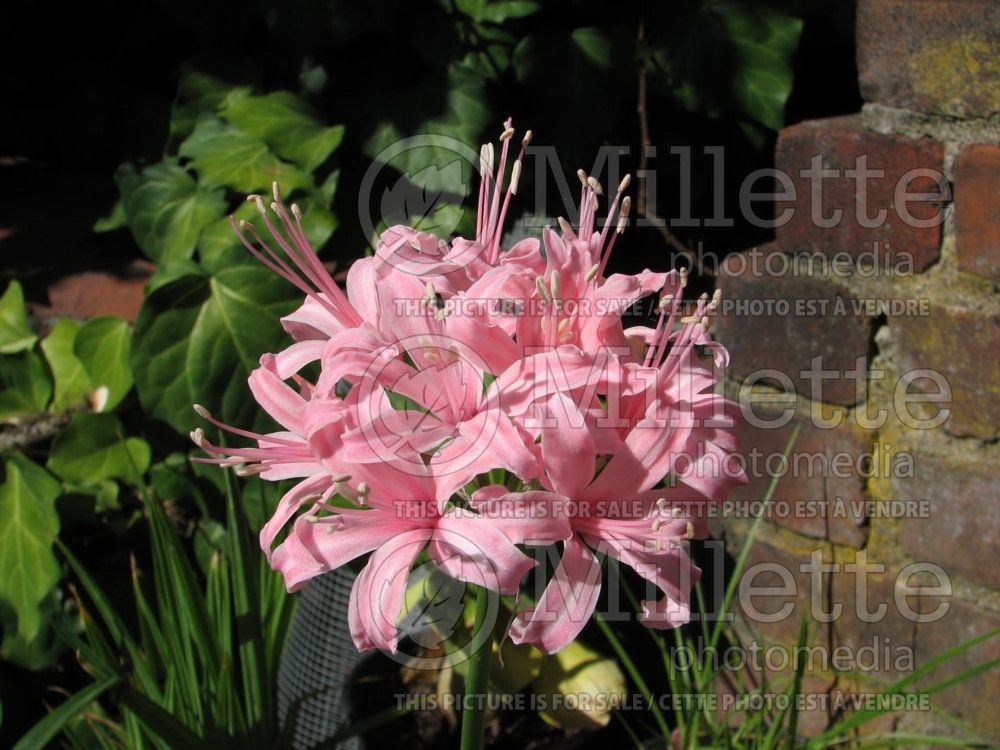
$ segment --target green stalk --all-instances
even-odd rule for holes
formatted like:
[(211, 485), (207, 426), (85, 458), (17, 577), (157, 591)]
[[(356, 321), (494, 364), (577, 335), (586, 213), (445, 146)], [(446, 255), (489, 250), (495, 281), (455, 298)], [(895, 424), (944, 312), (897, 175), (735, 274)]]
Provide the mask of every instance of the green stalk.
[(492, 627), (486, 624), (487, 612), (489, 608), (489, 595), (487, 589), (476, 586), (473, 633), (474, 637), (485, 630), (489, 633), (477, 651), (470, 655), (466, 684), (466, 698), (472, 697), (472, 704), (463, 705), (460, 750), (482, 750), (484, 743), (484, 734), (486, 710), (485, 700), (492, 657), (492, 648), (493, 642)]
[(666, 742), (670, 742), (671, 732), (664, 715), (642, 675), (640, 671), (631, 658), (621, 641), (599, 612), (594, 612), (594, 619), (619, 658), (625, 668), (626, 673), (630, 676), (646, 700), (650, 710)]

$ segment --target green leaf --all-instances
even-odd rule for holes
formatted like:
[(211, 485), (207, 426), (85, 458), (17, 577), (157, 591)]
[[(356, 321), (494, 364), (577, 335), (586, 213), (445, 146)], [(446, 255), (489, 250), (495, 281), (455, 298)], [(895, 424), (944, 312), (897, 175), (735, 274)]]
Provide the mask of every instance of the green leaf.
[[(482, 77), (466, 67), (453, 63), (447, 70), (447, 93), (442, 110), (404, 132), (395, 121), (383, 122), (365, 144), (364, 151), (369, 157), (384, 161), (399, 172), (414, 185), (424, 190), (440, 192), (447, 191), (461, 197), (469, 194), (473, 168), (478, 169), (478, 147), (469, 146), (478, 142), (490, 114), (484, 103), (486, 99), (485, 83)], [(441, 97), (438, 83), (430, 83), (400, 93), (399, 112), (426, 112), (426, 102)], [(421, 142), (393, 153), (396, 144), (408, 136), (418, 136)], [(461, 167), (457, 172), (448, 166), (456, 163)]]
[(81, 325), (70, 319), (61, 319), (46, 338), (40, 344), (55, 381), (54, 395), (51, 410), (55, 412), (62, 412), (85, 404), (88, 396), (94, 389), (83, 365), (73, 352), (74, 343)]
[(125, 438), (121, 424), (116, 417), (106, 414), (83, 413), (75, 415), (66, 429), (55, 438), (47, 464), (49, 469), (67, 482), (84, 485), (93, 485), (108, 479), (123, 479), (137, 484), (150, 464), (151, 452), (147, 442), (139, 438)]
[(51, 547), (59, 532), (59, 521), (54, 502), (61, 492), (60, 484), (44, 470), (23, 456), (13, 455), (6, 462), (6, 479), (0, 487), (0, 598), (10, 604), (18, 615), (17, 634), (26, 639), (32, 639), (39, 631), (43, 622), (41, 607), (43, 600), (60, 578), (60, 569)]
[(286, 339), (277, 318), (293, 309), (294, 289), (265, 268), (248, 265), (222, 269), (214, 276), (188, 276), (161, 287), (147, 297), (140, 311), (134, 332), (132, 361), (139, 398), (148, 413), (186, 434), (197, 420), (191, 409), (192, 403), (202, 403), (226, 422), (246, 427), (256, 422), (261, 427), (268, 425), (249, 393), (246, 381), (247, 373), (258, 365), (261, 354), (278, 349)]
[(41, 358), (32, 351), (25, 351), (18, 354), (8, 355), (0, 355), (0, 419), (38, 415), (44, 412), (52, 395), (53, 386), (48, 372)]
[(227, 207), (223, 191), (199, 184), (189, 172), (172, 162), (162, 162), (138, 172), (130, 165), (125, 165), (118, 170), (116, 177), (129, 227), (139, 247), (153, 260), (160, 263), (189, 258), (192, 254), (202, 229), (224, 215)]
[(278, 91), (262, 96), (230, 95), (222, 108), (222, 116), (245, 133), (263, 140), (282, 158), (293, 162), (307, 172), (315, 171), (337, 148), (343, 139), (344, 127), (340, 125), (324, 127), (315, 112), (303, 99), (287, 91)]
[(114, 231), (127, 226), (127, 221), (122, 200), (119, 198), (113, 205), (109, 214), (96, 220), (91, 230), (96, 233), (105, 233)]
[(501, 24), (510, 19), (522, 18), (535, 13), (540, 9), (540, 4), (531, 0), (501, 0), (497, 2), (483, 3), (475, 15), (476, 21), (485, 21), (496, 24)]
[(189, 135), (202, 115), (217, 111), (227, 96), (234, 92), (247, 89), (233, 89), (231, 82), (186, 64), (181, 71), (177, 93), (171, 113), (170, 132), (171, 141), (175, 143)]
[(802, 28), (802, 20), (769, 8), (738, 4), (717, 3), (710, 6), (721, 18), (728, 32), (737, 63), (734, 77), (731, 81), (733, 96), (748, 116), (777, 131), (784, 125), (784, 108), (792, 87), (793, 77), (792, 58), (797, 48)]
[(10, 282), (4, 294), (0, 299), (0, 353), (5, 354), (15, 353), (30, 349), (36, 341), (37, 337), (29, 326), (22, 288), (16, 280)]
[(311, 177), (293, 166), (282, 161), (270, 151), (264, 141), (214, 117), (205, 117), (200, 120), (192, 133), (180, 146), (180, 155), (191, 159), (192, 165), (199, 175), (200, 182), (212, 186), (226, 186), (243, 192), (262, 191), (270, 192), (272, 182), (277, 181), (287, 195), (297, 189), (307, 189), (312, 187)]
[(41, 720), (26, 734), (18, 741), (12, 750), (43, 750), (48, 747), (67, 723), (108, 690), (118, 684), (121, 678), (116, 675), (103, 678), (80, 690)]
[(115, 317), (102, 317), (89, 320), (77, 333), (73, 349), (74, 353), (82, 364), (94, 388), (103, 387), (108, 388), (107, 399), (100, 411), (110, 411), (123, 399), (133, 385), (133, 377), (130, 364), (131, 345), (129, 327), (125, 320)]

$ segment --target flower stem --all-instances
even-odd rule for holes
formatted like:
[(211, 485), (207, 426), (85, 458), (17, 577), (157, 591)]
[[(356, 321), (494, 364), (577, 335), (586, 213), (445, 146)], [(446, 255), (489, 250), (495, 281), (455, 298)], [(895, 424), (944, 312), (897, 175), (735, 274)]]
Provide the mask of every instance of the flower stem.
[(488, 590), (482, 587), (476, 587), (473, 633), (474, 637), (483, 631), (487, 635), (477, 651), (470, 655), (466, 683), (466, 702), (463, 706), (460, 748), (464, 750), (482, 750), (484, 743), (485, 715), (489, 673), (492, 659), (492, 650), (493, 640), (492, 629), (486, 622), (489, 599)]

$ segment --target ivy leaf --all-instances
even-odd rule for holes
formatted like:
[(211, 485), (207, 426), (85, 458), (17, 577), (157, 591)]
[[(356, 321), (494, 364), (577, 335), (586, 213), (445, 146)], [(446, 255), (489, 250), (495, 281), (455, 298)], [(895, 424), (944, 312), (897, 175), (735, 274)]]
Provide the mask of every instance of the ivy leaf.
[(52, 395), (53, 386), (48, 372), (41, 358), (31, 350), (12, 355), (0, 355), (0, 420), (42, 414), (46, 408)]
[(54, 328), (40, 344), (54, 379), (54, 395), (51, 410), (55, 412), (61, 412), (78, 407), (86, 403), (87, 397), (94, 389), (83, 365), (74, 353), (74, 342), (77, 338), (80, 325), (71, 319), (65, 318), (58, 321)]
[(294, 163), (307, 172), (311, 172), (321, 165), (338, 147), (343, 139), (344, 127), (340, 125), (324, 127), (314, 111), (303, 99), (287, 91), (278, 91), (263, 96), (229, 95), (221, 111), (223, 117), (242, 131), (267, 143), (279, 156)]
[(37, 339), (29, 324), (21, 285), (16, 280), (10, 282), (4, 294), (0, 299), (0, 353), (5, 354), (15, 353), (29, 349), (33, 346)]
[(148, 443), (140, 438), (125, 437), (121, 423), (113, 415), (103, 414), (81, 413), (75, 415), (66, 429), (55, 438), (47, 463), (47, 468), (68, 483), (86, 486), (92, 486), (109, 479), (122, 479), (137, 485), (150, 464), (151, 452)]
[[(447, 94), (443, 110), (404, 133), (396, 122), (383, 122), (365, 144), (365, 152), (369, 157), (382, 160), (401, 173), (417, 187), (436, 193), (449, 193), (459, 199), (469, 194), (473, 168), (478, 169), (478, 148), (467, 148), (468, 144), (477, 143), (487, 123), (489, 111), (483, 103), (486, 99), (485, 83), (482, 77), (464, 65), (452, 64), (447, 71)], [(405, 112), (426, 111), (426, 102), (441, 96), (436, 83), (413, 89), (401, 94), (398, 111)], [(420, 143), (393, 153), (396, 144), (411, 134), (420, 138)], [(460, 164), (460, 179), (455, 179), (456, 172), (445, 168), (454, 163)]]
[(243, 192), (264, 191), (270, 192), (272, 182), (278, 181), (285, 193), (312, 187), (311, 177), (293, 166), (282, 161), (270, 151), (264, 141), (214, 117), (204, 117), (198, 123), (191, 135), (181, 144), (179, 152), (181, 156), (190, 158), (203, 183), (212, 186), (225, 186)]
[(41, 607), (46, 596), (59, 580), (60, 570), (51, 548), (59, 530), (59, 520), (55, 508), (55, 502), (61, 491), (60, 484), (44, 470), (21, 455), (13, 455), (5, 462), (6, 478), (0, 489), (0, 598), (11, 605), (17, 616), (17, 633), (19, 637), (29, 640), (36, 636), (44, 622)]
[(792, 58), (797, 48), (802, 27), (802, 20), (772, 9), (745, 5), (719, 3), (711, 7), (723, 20), (738, 63), (731, 84), (734, 97), (748, 115), (768, 127), (777, 130), (783, 126), (785, 105), (792, 89), (793, 77)]
[(84, 324), (75, 337), (73, 352), (82, 364), (94, 388), (103, 387), (108, 389), (107, 398), (100, 411), (109, 411), (119, 404), (134, 384), (130, 361), (131, 340), (127, 321), (116, 317), (102, 317), (93, 319)]
[(224, 215), (227, 207), (223, 191), (206, 187), (197, 183), (192, 175), (175, 163), (163, 162), (138, 172), (130, 165), (125, 165), (116, 172), (116, 181), (122, 196), (123, 208), (135, 240), (146, 255), (159, 264), (190, 258), (202, 229)]
[(235, 91), (244, 91), (249, 90), (244, 88), (233, 89), (232, 84), (220, 77), (211, 74), (189, 65), (184, 65), (181, 70), (176, 97), (171, 111), (170, 132), (171, 141), (175, 143), (189, 135), (194, 128), (198, 120), (203, 114), (217, 111), (225, 99)]
[(134, 331), (132, 362), (139, 399), (148, 413), (187, 434), (196, 420), (191, 405), (200, 402), (230, 424), (268, 426), (269, 422), (249, 394), (246, 378), (250, 370), (258, 365), (261, 354), (278, 349), (286, 339), (277, 318), (294, 308), (294, 289), (262, 266), (246, 265), (221, 269), (215, 276), (188, 275), (157, 289), (147, 297), (139, 314)]
[(119, 198), (113, 205), (108, 215), (97, 219), (92, 227), (92, 231), (96, 233), (105, 233), (114, 231), (127, 226), (127, 218), (125, 214), (122, 200)]

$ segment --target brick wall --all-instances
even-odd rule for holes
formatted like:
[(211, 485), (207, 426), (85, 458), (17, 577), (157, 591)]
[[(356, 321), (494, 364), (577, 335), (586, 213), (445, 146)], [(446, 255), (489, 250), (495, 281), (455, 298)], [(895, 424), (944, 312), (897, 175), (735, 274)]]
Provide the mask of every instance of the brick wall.
[[(948, 648), (1000, 624), (1000, 200), (1000, 4), (993, 0), (858, 0), (858, 72), (865, 104), (860, 114), (791, 125), (779, 134), (775, 166), (790, 177), (776, 215), (791, 207), (772, 244), (728, 259), (717, 280), (729, 303), (721, 306), (716, 333), (734, 354), (729, 386), (758, 416), (742, 429), (745, 451), (780, 452), (794, 424), (802, 427), (789, 472), (778, 484), (774, 505), (750, 564), (777, 562), (795, 573), (796, 592), (786, 597), (793, 613), (776, 623), (755, 623), (755, 635), (780, 644), (794, 641), (801, 615), (841, 604), (839, 617), (814, 625), (813, 640), (854, 649), (877, 640), (894, 654), (912, 653), (913, 663), (892, 659), (857, 675), (833, 669), (809, 676), (806, 684), (833, 690), (859, 690), (903, 675)], [(893, 716), (895, 728), (1000, 739), (1000, 670), (995, 669), (931, 697), (932, 710)], [(926, 685), (1000, 655), (1000, 639), (993, 639), (917, 683)], [(715, 528), (736, 543), (746, 534), (747, 521), (729, 515)], [(804, 568), (818, 549), (821, 562), (839, 566), (820, 575), (819, 595)], [(760, 499), (769, 480), (758, 475), (735, 498)], [(781, 577), (763, 568), (756, 586), (782, 586)], [(806, 730), (822, 728), (829, 716), (811, 716)], [(864, 587), (851, 563), (870, 566)], [(880, 604), (888, 605), (882, 618), (865, 617)], [(960, 719), (958, 726), (938, 715), (940, 710)], [(912, 563), (931, 563), (938, 568), (918, 571)], [(772, 596), (768, 606), (779, 609), (786, 601)]]

